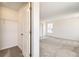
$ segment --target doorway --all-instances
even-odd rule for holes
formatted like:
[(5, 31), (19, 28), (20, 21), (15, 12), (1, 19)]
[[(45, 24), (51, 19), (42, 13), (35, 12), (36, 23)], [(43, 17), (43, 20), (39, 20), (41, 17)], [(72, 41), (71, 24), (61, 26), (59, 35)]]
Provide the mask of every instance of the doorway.
[[(20, 51), (18, 52), (21, 52), (21, 57), (24, 56), (25, 57), (29, 57), (30, 53), (30, 2), (1, 2), (0, 5), (1, 5), (0, 10), (0, 14), (1, 12), (0, 17), (0, 29), (1, 27), (0, 32), (1, 32), (0, 35), (1, 35), (0, 38), (0, 43), (1, 41), (0, 46), (0, 53), (1, 51), (3, 55), (0, 54), (0, 56), (5, 57), (5, 56), (10, 57), (19, 57), (19, 56), (14, 54), (19, 53), (17, 52), (18, 48)], [(15, 51), (16, 52), (11, 52), (11, 51)]]

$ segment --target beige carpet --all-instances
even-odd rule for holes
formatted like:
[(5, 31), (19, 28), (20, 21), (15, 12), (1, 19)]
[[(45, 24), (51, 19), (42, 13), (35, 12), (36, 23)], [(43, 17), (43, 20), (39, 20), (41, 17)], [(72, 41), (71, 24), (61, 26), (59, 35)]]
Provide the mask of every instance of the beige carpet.
[(78, 57), (79, 55), (79, 42), (78, 41), (70, 40), (63, 39), (52, 37), (48, 37), (46, 38), (41, 40), (40, 49), (40, 56), (43, 57)]
[(21, 50), (16, 46), (17, 47), (8, 48), (10, 49), (1, 50), (0, 53), (0, 57), (23, 57)]

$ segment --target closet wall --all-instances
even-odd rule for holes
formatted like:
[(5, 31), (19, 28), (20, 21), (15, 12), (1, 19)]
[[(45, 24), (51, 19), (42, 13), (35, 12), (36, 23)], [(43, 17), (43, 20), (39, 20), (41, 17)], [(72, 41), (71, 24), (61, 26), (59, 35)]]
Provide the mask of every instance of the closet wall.
[(14, 10), (6, 7), (0, 7), (0, 50), (12, 47), (17, 45), (17, 11)]

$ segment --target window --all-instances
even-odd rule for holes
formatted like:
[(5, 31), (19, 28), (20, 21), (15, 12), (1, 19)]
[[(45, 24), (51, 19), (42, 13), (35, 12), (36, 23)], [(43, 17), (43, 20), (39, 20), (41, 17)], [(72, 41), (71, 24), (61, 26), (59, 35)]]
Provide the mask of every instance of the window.
[(47, 26), (47, 33), (53, 33), (53, 23), (48, 23)]

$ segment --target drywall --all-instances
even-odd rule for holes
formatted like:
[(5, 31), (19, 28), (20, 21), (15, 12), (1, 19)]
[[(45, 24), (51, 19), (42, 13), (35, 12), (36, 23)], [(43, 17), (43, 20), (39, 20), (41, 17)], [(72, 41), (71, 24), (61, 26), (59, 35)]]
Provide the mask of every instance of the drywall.
[(19, 47), (22, 51), (22, 52), (25, 57), (30, 55), (30, 8), (26, 5), (21, 8), (20, 9), (18, 12), (18, 42), (17, 42)]
[(0, 17), (0, 29), (1, 27), (0, 33), (1, 31), (0, 36), (1, 34), (0, 43), (0, 50), (12, 47), (17, 45), (17, 12), (13, 10), (6, 7), (1, 7), (1, 11), (0, 14), (1, 12)]
[(53, 29), (53, 33), (51, 34), (50, 35), (61, 38), (70, 39), (75, 40), (79, 40), (79, 18), (78, 17), (72, 18), (74, 17), (70, 18), (67, 18), (53, 21), (54, 28)]
[(40, 23), (40, 38), (43, 37), (43, 25), (44, 24)]
[(6, 7), (1, 7), (1, 18), (3, 19), (10, 20), (17, 21), (17, 11), (14, 10)]
[(20, 49), (22, 50), (23, 48), (23, 37), (21, 37), (21, 33), (23, 33), (23, 20), (22, 22), (23, 17), (24, 16), (22, 16), (24, 12), (23, 13), (24, 9), (20, 9), (18, 12), (18, 42), (17, 42)]
[(44, 22), (40, 22), (40, 38), (44, 38), (46, 35), (46, 22), (42, 21)]
[(24, 37), (21, 37), (21, 33), (23, 33), (23, 20), (25, 17), (24, 18), (25, 7), (21, 8), (20, 8), (18, 12), (18, 42), (17, 42), (20, 49), (22, 50), (23, 46), (23, 41), (22, 38)]

